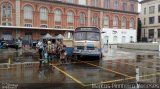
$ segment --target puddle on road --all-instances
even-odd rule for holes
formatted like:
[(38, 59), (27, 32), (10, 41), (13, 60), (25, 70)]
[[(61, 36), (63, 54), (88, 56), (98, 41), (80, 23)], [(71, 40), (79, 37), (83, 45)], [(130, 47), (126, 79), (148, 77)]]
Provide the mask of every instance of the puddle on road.
[(72, 81), (67, 77), (62, 74), (57, 70), (52, 67), (47, 66), (45, 67), (39, 68), (39, 63), (31, 63), (30, 65), (22, 64), (13, 65), (8, 69), (7, 70), (4, 66), (3, 68), (5, 69), (0, 68), (0, 82), (15, 83), (31, 83), (29, 84), (34, 83), (75, 83)]
[(21, 49), (17, 51), (13, 49), (0, 49), (1, 50), (0, 59), (0, 63), (8, 63), (10, 58), (11, 63), (22, 62), (33, 62), (38, 61), (38, 56), (39, 58), (38, 54), (30, 52), (27, 52), (23, 50), (23, 52)]
[(62, 65), (56, 66), (59, 68), (64, 71), (68, 74), (75, 78), (76, 79), (80, 81), (84, 84), (98, 83), (103, 82), (114, 80), (123, 79), (126, 77), (109, 71), (108, 71), (101, 68), (95, 67), (94, 66), (83, 63), (76, 63), (76, 64), (61, 66)]

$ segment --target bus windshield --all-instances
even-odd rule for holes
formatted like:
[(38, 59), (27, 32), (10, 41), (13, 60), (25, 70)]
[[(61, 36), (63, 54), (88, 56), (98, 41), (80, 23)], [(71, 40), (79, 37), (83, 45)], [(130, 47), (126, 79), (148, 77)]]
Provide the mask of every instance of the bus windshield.
[(75, 40), (79, 41), (82, 40), (96, 41), (99, 41), (100, 39), (100, 33), (96, 32), (76, 32), (75, 35)]

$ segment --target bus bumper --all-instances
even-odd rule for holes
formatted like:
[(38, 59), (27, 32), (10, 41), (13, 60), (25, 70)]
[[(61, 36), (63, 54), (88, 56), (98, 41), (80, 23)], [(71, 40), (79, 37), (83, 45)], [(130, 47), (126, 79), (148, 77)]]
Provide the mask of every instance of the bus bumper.
[(103, 53), (101, 51), (91, 50), (74, 50), (74, 52), (73, 53), (77, 55), (84, 56), (99, 56)]

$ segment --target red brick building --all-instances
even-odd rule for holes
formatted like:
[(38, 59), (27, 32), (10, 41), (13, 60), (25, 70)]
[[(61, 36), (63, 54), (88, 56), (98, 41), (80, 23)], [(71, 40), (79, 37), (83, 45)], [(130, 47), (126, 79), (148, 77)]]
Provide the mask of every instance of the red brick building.
[(22, 37), (23, 39), (30, 40), (36, 40), (40, 38), (43, 34), (49, 33), (52, 35), (62, 34), (66, 31), (68, 30), (72, 30), (77, 27), (80, 26), (95, 26), (101, 28), (107, 27), (108, 28), (115, 28), (122, 29), (120, 28), (128, 29), (128, 31), (131, 27), (132, 29), (136, 29), (138, 13), (137, 7), (138, 9), (138, 1), (136, 0), (0, 0), (0, 18), (1, 16), (0, 23), (0, 37), (10, 41), (11, 38), (15, 38)]

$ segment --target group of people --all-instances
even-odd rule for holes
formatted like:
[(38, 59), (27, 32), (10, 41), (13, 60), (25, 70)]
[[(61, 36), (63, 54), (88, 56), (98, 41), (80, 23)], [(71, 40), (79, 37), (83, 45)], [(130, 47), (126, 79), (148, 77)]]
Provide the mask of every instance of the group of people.
[(40, 66), (44, 63), (48, 63), (52, 62), (52, 59), (53, 61), (56, 56), (59, 60), (57, 61), (59, 62), (66, 61), (67, 56), (66, 49), (65, 51), (66, 47), (63, 43), (62, 41), (57, 41), (59, 42), (54, 43), (50, 40), (46, 40), (45, 42), (39, 41), (38, 42), (36, 45), (36, 47), (39, 53), (40, 62)]

